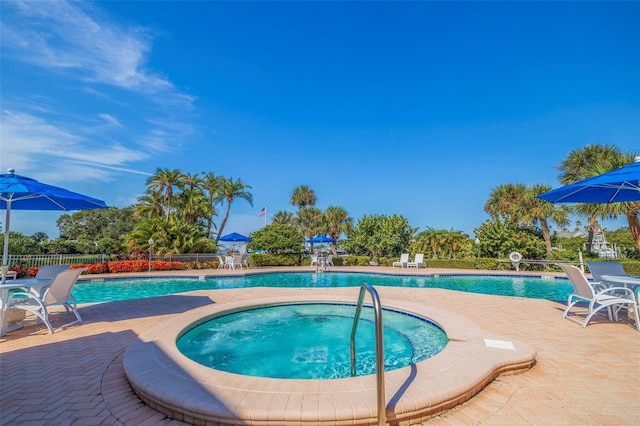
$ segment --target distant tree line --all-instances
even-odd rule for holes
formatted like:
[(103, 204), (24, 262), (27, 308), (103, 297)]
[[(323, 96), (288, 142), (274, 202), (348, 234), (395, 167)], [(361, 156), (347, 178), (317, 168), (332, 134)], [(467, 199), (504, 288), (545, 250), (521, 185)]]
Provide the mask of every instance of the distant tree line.
[[(344, 207), (332, 205), (323, 210), (316, 207), (317, 195), (307, 184), (293, 188), (289, 199), (294, 211), (279, 210), (272, 217), (271, 224), (251, 234), (254, 241), (248, 247), (276, 252), (304, 253), (305, 241), (317, 235), (326, 235), (338, 241), (330, 246), (335, 255), (340, 249), (354, 255), (367, 256), (373, 260), (398, 257), (402, 252), (421, 253), (432, 259), (458, 259), (478, 257), (506, 258), (511, 251), (518, 251), (531, 260), (558, 256), (554, 247), (560, 246), (575, 254), (585, 242), (588, 250), (601, 220), (625, 216), (630, 227), (606, 233), (608, 241), (623, 247), (626, 257), (640, 258), (640, 224), (638, 217), (640, 202), (597, 204), (555, 205), (535, 197), (553, 188), (544, 184), (505, 183), (491, 190), (484, 208), (491, 218), (474, 230), (473, 237), (459, 230), (441, 230), (428, 227), (422, 231), (410, 225), (407, 219), (400, 215), (365, 215), (355, 222)], [(146, 256), (151, 248), (155, 254), (210, 252), (218, 251), (216, 236), (223, 234), (234, 202), (242, 199), (253, 206), (252, 188), (241, 180), (215, 175), (212, 171), (192, 175), (181, 171), (159, 168), (146, 182), (145, 192), (134, 206), (83, 211), (61, 215), (56, 223), (61, 235), (52, 241), (41, 231), (29, 237), (13, 231), (10, 236), (10, 254), (114, 253), (133, 258)], [(569, 184), (620, 167), (633, 161), (634, 154), (624, 153), (609, 145), (588, 145), (583, 148), (570, 152), (558, 167), (560, 183)], [(566, 230), (571, 216), (586, 217), (588, 238), (578, 247), (573, 238), (560, 238), (551, 228), (552, 224)]]

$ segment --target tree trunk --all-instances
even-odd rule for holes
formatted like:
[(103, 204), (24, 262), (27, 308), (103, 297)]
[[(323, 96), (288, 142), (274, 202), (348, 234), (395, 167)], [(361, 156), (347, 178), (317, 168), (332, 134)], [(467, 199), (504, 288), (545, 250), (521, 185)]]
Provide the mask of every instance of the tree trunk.
[(231, 204), (232, 203), (228, 203), (224, 218), (223, 219), (218, 230), (218, 239), (222, 234), (225, 226), (229, 215)]
[(592, 251), (593, 241), (594, 234), (596, 226), (596, 217), (594, 216), (590, 216), (588, 220), (589, 221), (588, 234), (588, 238), (586, 250), (590, 252)]
[(640, 210), (640, 203), (634, 203), (634, 207), (628, 211), (626, 214), (629, 226), (630, 231), (635, 241), (638, 250), (640, 251), (640, 221), (638, 217), (638, 214)]
[(550, 254), (552, 251), (552, 247), (549, 227), (547, 222), (545, 219), (541, 219), (540, 221), (544, 240), (547, 254)]

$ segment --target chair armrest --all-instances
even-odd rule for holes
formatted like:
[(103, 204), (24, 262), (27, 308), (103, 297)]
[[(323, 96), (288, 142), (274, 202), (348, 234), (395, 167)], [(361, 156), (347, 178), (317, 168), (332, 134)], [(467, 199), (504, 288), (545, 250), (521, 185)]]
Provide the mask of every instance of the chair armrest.
[(635, 296), (633, 290), (627, 287), (606, 287), (605, 289), (598, 292), (597, 292), (596, 296), (605, 295), (608, 293), (612, 293), (616, 295), (617, 296), (621, 296), (619, 295), (621, 294), (617, 292), (627, 293), (632, 300), (635, 300)]
[(14, 307), (18, 308), (23, 307), (27, 308), (27, 310), (30, 305), (32, 307), (36, 305), (44, 309), (44, 304), (42, 299), (38, 295), (33, 293), (30, 289), (23, 289), (21, 288), (16, 291), (12, 291), (10, 294), (9, 301), (7, 307)]
[(599, 282), (592, 282), (590, 283), (595, 292), (598, 293), (611, 287), (613, 285), (612, 284), (607, 282), (603, 282), (597, 281)]

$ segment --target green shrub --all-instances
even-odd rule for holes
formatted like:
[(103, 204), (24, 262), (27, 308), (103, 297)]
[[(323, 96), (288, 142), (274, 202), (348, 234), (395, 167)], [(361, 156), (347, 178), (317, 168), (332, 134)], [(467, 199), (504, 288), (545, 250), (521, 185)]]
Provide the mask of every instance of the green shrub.
[(334, 257), (332, 260), (334, 266), (343, 266), (344, 264), (344, 258), (342, 257)]
[(460, 259), (425, 259), (425, 262), (428, 268), (459, 269), (469, 269), (471, 270), (476, 269), (499, 270), (511, 269), (512, 267), (510, 262), (502, 262), (498, 259), (486, 258), (462, 258)]
[(357, 256), (349, 255), (344, 257), (344, 261), (345, 260), (347, 265), (352, 266), (368, 266), (369, 264), (370, 258), (367, 256)]
[(259, 267), (262, 266), (296, 266), (300, 264), (300, 254), (273, 254), (257, 253), (253, 253), (249, 255), (249, 262), (251, 266)]

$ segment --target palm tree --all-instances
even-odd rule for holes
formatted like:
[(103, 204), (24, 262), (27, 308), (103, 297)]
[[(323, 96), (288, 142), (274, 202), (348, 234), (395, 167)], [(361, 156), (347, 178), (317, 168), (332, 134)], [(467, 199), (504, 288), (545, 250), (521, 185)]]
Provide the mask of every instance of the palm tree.
[(200, 181), (200, 186), (204, 189), (209, 207), (206, 222), (207, 231), (206, 235), (210, 238), (212, 237), (212, 229), (216, 227), (212, 217), (218, 216), (218, 212), (214, 205), (221, 199), (220, 191), (222, 182), (224, 178), (216, 176), (213, 172), (203, 173), (204, 175)]
[(276, 224), (287, 225), (292, 226), (294, 223), (294, 215), (293, 213), (282, 210), (274, 214), (271, 221), (272, 224)]
[(210, 206), (206, 197), (203, 193), (201, 188), (197, 187), (192, 190), (186, 188), (174, 198), (175, 210), (178, 212), (177, 216), (185, 220), (189, 224), (205, 223), (206, 219), (210, 217)]
[(484, 210), (494, 218), (501, 218), (512, 225), (517, 226), (522, 223), (522, 211), (520, 207), (523, 205), (526, 197), (527, 189), (524, 184), (516, 183), (518, 184), (504, 184), (492, 189), (488, 201), (485, 203)]
[(147, 179), (146, 184), (148, 193), (158, 193), (163, 195), (163, 206), (167, 219), (171, 212), (173, 199), (174, 187), (183, 188), (184, 182), (185, 174), (176, 168), (172, 170), (157, 168), (154, 175)]
[(292, 205), (302, 208), (309, 206), (314, 206), (317, 200), (316, 194), (309, 186), (305, 185), (301, 185), (294, 189), (291, 195), (290, 201)]
[(453, 230), (443, 231), (443, 236), (444, 242), (440, 249), (442, 253), (442, 257), (450, 259), (456, 258), (461, 251), (469, 242), (469, 236), (465, 233), (461, 231), (457, 231)]
[(163, 196), (158, 192), (149, 192), (148, 190), (146, 194), (138, 198), (138, 204), (135, 205), (134, 215), (138, 218), (143, 218), (147, 219), (156, 218), (160, 218), (164, 216), (163, 201)]
[(522, 208), (521, 217), (524, 222), (528, 224), (534, 224), (539, 221), (545, 244), (547, 255), (552, 252), (551, 236), (548, 222), (551, 221), (563, 227), (569, 223), (568, 217), (571, 209), (565, 205), (559, 206), (535, 197), (552, 189), (549, 185), (537, 184), (528, 188)]
[[(351, 230), (353, 226), (353, 219), (350, 217), (345, 209), (339, 206), (329, 206), (324, 213), (324, 223), (328, 231), (329, 237), (334, 239), (337, 241), (342, 233), (348, 234)], [(333, 254), (337, 256), (337, 242), (333, 242), (332, 245)]]
[[(558, 167), (561, 173), (560, 178), (561, 183), (566, 185), (616, 169), (633, 162), (635, 155), (622, 153), (618, 148), (612, 145), (605, 145), (593, 144), (570, 152), (567, 157)], [(627, 216), (629, 227), (639, 251), (640, 249), (640, 223), (638, 216), (640, 209), (640, 202), (609, 203), (608, 204), (594, 203), (581, 203), (576, 205), (576, 212), (588, 218), (588, 250), (591, 250), (595, 230), (597, 226), (597, 218), (608, 219), (616, 218), (623, 214)]]
[[(310, 207), (304, 207), (300, 208), (294, 220), (295, 225), (306, 238), (312, 238), (320, 232), (321, 232), (324, 227), (323, 220), (323, 214), (321, 210), (312, 206)], [(310, 252), (313, 253), (313, 243), (310, 246)]]
[(445, 246), (449, 238), (447, 231), (436, 229), (429, 227), (415, 236), (415, 242), (411, 245), (416, 251), (424, 253), (429, 257), (436, 259), (441, 255), (443, 255), (442, 247)]
[(246, 190), (251, 188), (251, 186), (245, 184), (239, 179), (233, 182), (233, 178), (221, 178), (219, 193), (219, 202), (222, 203), (227, 202), (227, 206), (224, 217), (221, 223), (218, 231), (218, 235), (222, 235), (230, 212), (231, 205), (236, 198), (240, 198), (246, 200), (253, 207), (253, 195)]
[(198, 173), (194, 174), (185, 173), (182, 180), (183, 188), (193, 191), (194, 189), (200, 185), (201, 180)]

